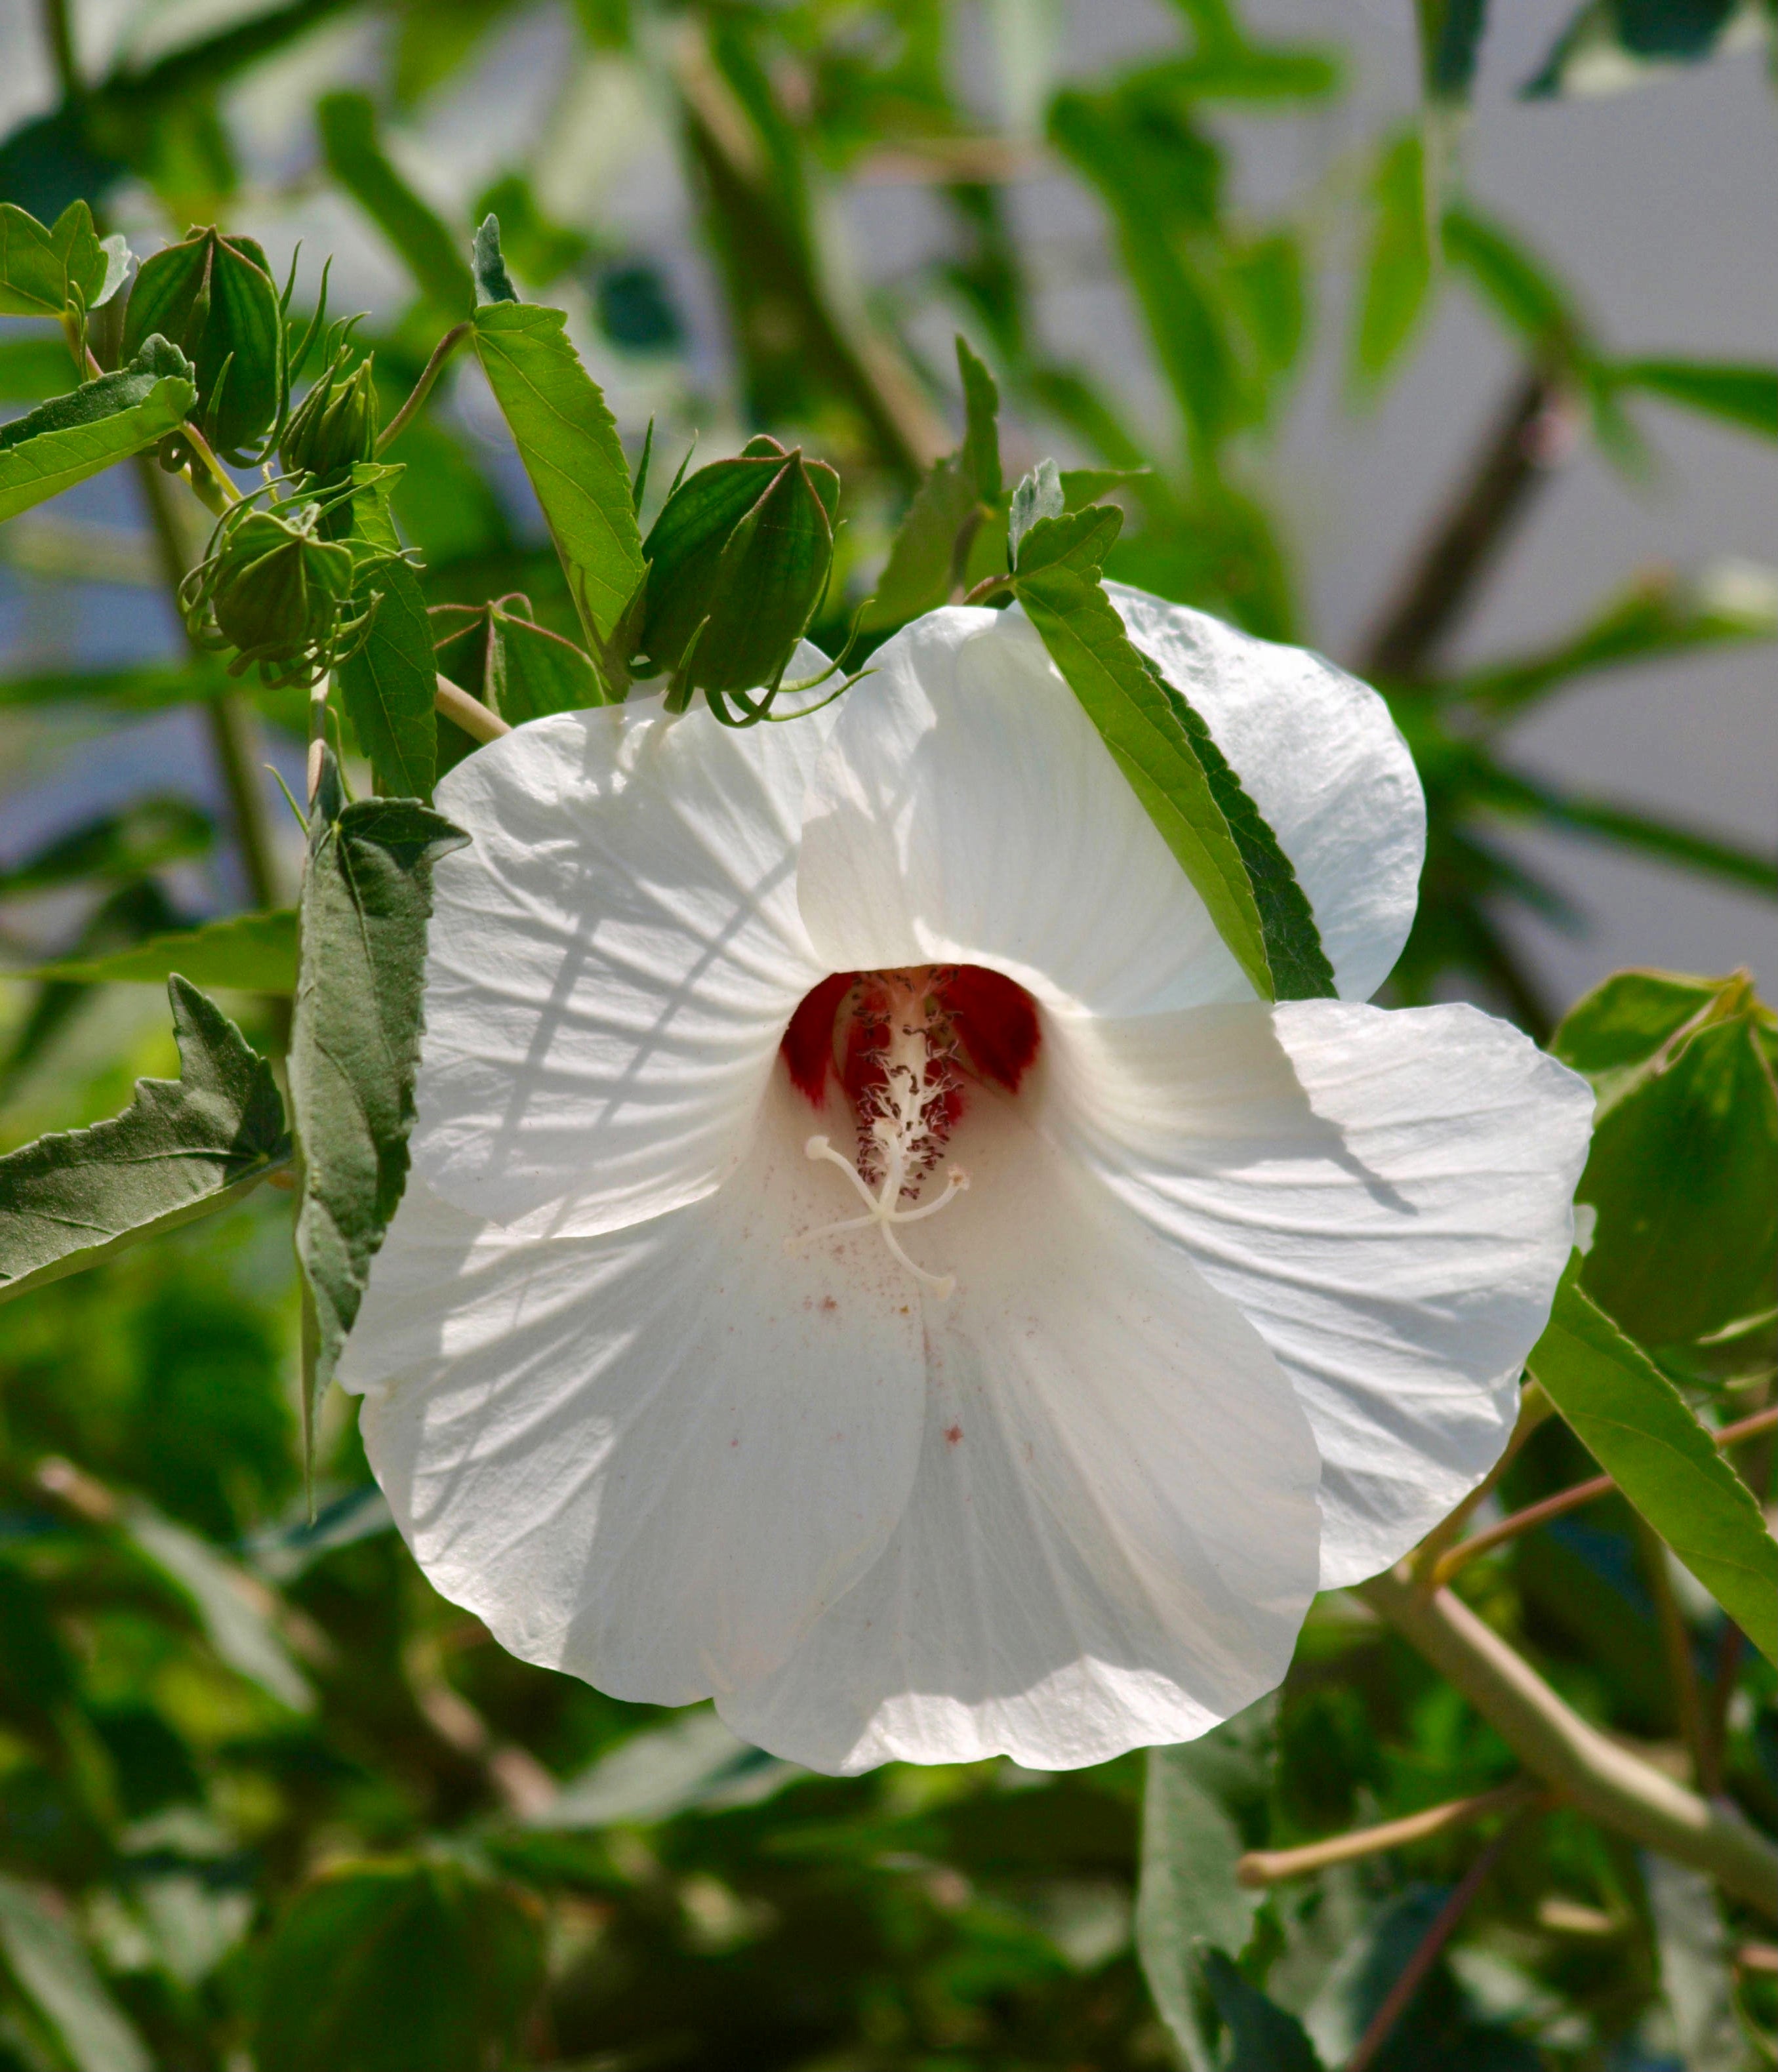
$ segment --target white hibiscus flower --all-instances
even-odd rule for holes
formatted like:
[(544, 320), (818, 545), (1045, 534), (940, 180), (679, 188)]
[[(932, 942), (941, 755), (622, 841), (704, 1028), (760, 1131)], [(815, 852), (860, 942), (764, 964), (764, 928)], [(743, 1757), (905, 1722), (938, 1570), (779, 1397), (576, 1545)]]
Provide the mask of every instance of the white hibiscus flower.
[(1493, 1464), (1563, 1262), (1591, 1106), (1586, 1086), (1506, 1026), (1462, 1005), (1387, 1013), (1365, 1005), (1406, 938), (1423, 845), (1423, 804), (1408, 753), (1375, 694), (1316, 658), (1110, 586), (1131, 631), (1201, 712), (1297, 868), (1343, 998), (1263, 1005), (1023, 615), (946, 608), (905, 629), (842, 701), (817, 716), (738, 733), (647, 701), (528, 724), (459, 766), (438, 796), (474, 841), (437, 868), (412, 1178), (343, 1363), (374, 1469), (426, 1574), (515, 1653), (635, 1700), (715, 1700), (739, 1735), (823, 1771), (1008, 1753), (1030, 1766), (1065, 1767), (1202, 1733), (1280, 1679), (1310, 1597), (1396, 1560)]

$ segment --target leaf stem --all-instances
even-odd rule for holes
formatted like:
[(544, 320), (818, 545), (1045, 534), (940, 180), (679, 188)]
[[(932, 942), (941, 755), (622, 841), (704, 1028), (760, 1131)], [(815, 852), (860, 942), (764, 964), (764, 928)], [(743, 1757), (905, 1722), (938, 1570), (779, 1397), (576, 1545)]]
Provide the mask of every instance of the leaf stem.
[[(1431, 1586), (1443, 1587), (1468, 1563), (1518, 1535), (1611, 1494), (1617, 1486), (1611, 1476), (1602, 1474), (1570, 1487), (1512, 1514), (1439, 1554), (1431, 1568)], [(1719, 1449), (1726, 1449), (1778, 1426), (1778, 1405), (1731, 1424), (1710, 1435)]]
[(441, 673), (437, 678), (435, 702), (436, 710), (481, 743), (489, 743), (512, 731), (511, 726), (481, 701)]
[(1491, 1790), (1443, 1803), (1395, 1820), (1349, 1832), (1321, 1841), (1290, 1849), (1250, 1852), (1241, 1857), (1235, 1869), (1238, 1882), (1248, 1888), (1263, 1887), (1335, 1865), (1434, 1837), (1499, 1811), (1516, 1811), (1547, 1796), (1538, 1786), (1521, 1779)]
[(467, 319), (450, 328), (437, 343), (410, 394), (377, 438), (376, 451), (380, 457), (414, 418), (423, 406), (450, 356), (474, 327)]
[(42, 19), (44, 35), (64, 101), (77, 101), (84, 95), (84, 87), (80, 74), (68, 0), (42, 0)]
[(1443, 1674), (1497, 1729), (1530, 1770), (1586, 1815), (1608, 1827), (1701, 1872), (1772, 1919), (1778, 1919), (1778, 1847), (1752, 1827), (1731, 1805), (1709, 1803), (1583, 1720), (1513, 1648), (1447, 1589), (1422, 1590), (1403, 1567), (1357, 1585), (1357, 1593)]
[(1673, 1589), (1666, 1546), (1657, 1532), (1638, 1515), (1635, 1520), (1635, 1535), (1640, 1564), (1654, 1604), (1669, 1684), (1672, 1687), (1682, 1738), (1690, 1756), (1694, 1783), (1709, 1794), (1710, 1762), (1706, 1739), (1705, 1716), (1690, 1635)]
[(1528, 506), (1534, 492), (1571, 451), (1576, 403), (1566, 384), (1541, 368), (1527, 371), (1481, 444), (1459, 492), (1361, 652), (1358, 672), (1367, 679), (1405, 684), (1421, 679), (1434, 652), (1470, 602), (1481, 578)]
[(1412, 1556), (1416, 1575), (1423, 1581), (1432, 1577), (1443, 1581), (1437, 1566), (1446, 1551), (1456, 1542), (1474, 1512), (1493, 1493), (1534, 1432), (1554, 1412), (1554, 1405), (1539, 1383), (1528, 1376), (1522, 1386), (1519, 1412), (1505, 1449), (1489, 1474), (1423, 1541)]
[(1398, 1978), (1374, 2014), (1346, 2067), (1346, 2072), (1366, 2072), (1414, 1998), (1488, 1877), (1530, 1813), (1530, 1808), (1507, 1824), (1476, 1858), (1428, 1927)]

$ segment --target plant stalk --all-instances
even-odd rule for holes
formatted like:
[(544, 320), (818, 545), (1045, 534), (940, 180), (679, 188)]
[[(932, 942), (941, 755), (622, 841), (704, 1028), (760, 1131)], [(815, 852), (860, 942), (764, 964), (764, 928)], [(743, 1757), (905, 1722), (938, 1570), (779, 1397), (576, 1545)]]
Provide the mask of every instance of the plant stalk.
[(1422, 1590), (1403, 1567), (1358, 1585), (1358, 1593), (1443, 1674), (1498, 1731), (1530, 1770), (1583, 1813), (1612, 1830), (1707, 1875), (1767, 1917), (1778, 1921), (1778, 1847), (1760, 1835), (1731, 1806), (1709, 1803), (1584, 1721), (1514, 1650), (1447, 1589)]
[(449, 330), (437, 344), (411, 393), (377, 439), (376, 450), (379, 457), (390, 446), (422, 408), (450, 356), (473, 327), (466, 319)]
[(1357, 669), (1366, 680), (1410, 684), (1422, 679), (1435, 652), (1472, 601), (1481, 578), (1527, 509), (1534, 493), (1571, 451), (1576, 403), (1566, 387), (1545, 371), (1534, 369), (1525, 373), (1479, 449), (1457, 495), (1362, 650)]
[(1517, 1811), (1544, 1796), (1539, 1787), (1521, 1780), (1497, 1789), (1447, 1803), (1395, 1820), (1345, 1832), (1316, 1843), (1284, 1850), (1249, 1852), (1238, 1860), (1236, 1871), (1237, 1881), (1247, 1888), (1259, 1888), (1446, 1833), (1498, 1811)]

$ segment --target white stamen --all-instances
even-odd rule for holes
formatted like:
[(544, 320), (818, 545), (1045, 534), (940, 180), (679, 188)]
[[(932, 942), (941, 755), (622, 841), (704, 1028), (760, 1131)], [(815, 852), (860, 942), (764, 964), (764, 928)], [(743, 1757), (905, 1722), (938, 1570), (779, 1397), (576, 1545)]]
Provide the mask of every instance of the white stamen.
[(793, 1255), (822, 1237), (876, 1225), (896, 1261), (938, 1299), (946, 1299), (955, 1289), (955, 1275), (934, 1275), (917, 1264), (905, 1251), (893, 1227), (934, 1216), (969, 1186), (968, 1175), (961, 1167), (951, 1167), (943, 1193), (929, 1202), (906, 1209), (899, 1205), (911, 1171), (916, 1178), (934, 1157), (936, 1147), (932, 1113), (947, 1091), (941, 1068), (936, 1086), (929, 1083), (932, 1059), (920, 997), (924, 988), (910, 988), (905, 1004), (910, 1012), (894, 1015), (885, 1060), (885, 1081), (878, 1097), (884, 1111), (869, 1121), (868, 1137), (882, 1151), (882, 1178), (875, 1193), (857, 1166), (835, 1149), (826, 1135), (813, 1135), (805, 1141), (805, 1155), (813, 1162), (830, 1162), (844, 1171), (866, 1211), (785, 1240), (786, 1252)]

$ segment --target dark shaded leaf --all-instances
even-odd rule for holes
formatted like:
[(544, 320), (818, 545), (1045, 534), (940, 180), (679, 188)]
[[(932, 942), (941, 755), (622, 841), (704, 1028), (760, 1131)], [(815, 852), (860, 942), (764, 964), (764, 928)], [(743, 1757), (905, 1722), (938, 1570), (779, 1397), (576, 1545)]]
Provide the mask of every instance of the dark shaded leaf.
[(47, 1136), (0, 1159), (0, 1301), (88, 1266), (130, 1244), (227, 1205), (289, 1162), (291, 1152), (281, 1104), (269, 1067), (250, 1049), (232, 1023), (193, 985), (175, 976), (168, 986), (182, 1067), (180, 1081), (139, 1080), (133, 1106), (120, 1116), (87, 1128)]
[(1646, 359), (1612, 363), (1603, 370), (1609, 380), (1771, 438), (1778, 439), (1778, 368), (1667, 359)]
[(1233, 2053), (1224, 2062), (1224, 2072), (1321, 2072), (1321, 2062), (1300, 2023), (1249, 1983), (1222, 1950), (1213, 1947), (1205, 1950), (1201, 1962), (1205, 1984), (1229, 2032)]
[(255, 2048), (261, 2072), (483, 2072), (491, 2064), (507, 2063), (519, 2026), (543, 1980), (541, 1918), (514, 1893), (452, 1863), (396, 1860), (343, 1865), (308, 1885), (281, 1922), (264, 1962)]
[(417, 800), (343, 800), (332, 754), (324, 750), (322, 783), (310, 813), (309, 852), (299, 908), (298, 984), (289, 1074), (303, 1166), (296, 1243), (308, 1285), (312, 1328), (305, 1334), (305, 1424), (312, 1433), (314, 1409), (356, 1314), (371, 1264), (404, 1190), (421, 1018), (421, 993), (433, 864), (470, 837)]
[(1488, 0), (1416, 0), (1423, 88), (1430, 100), (1460, 103), (1469, 98), (1486, 22)]

